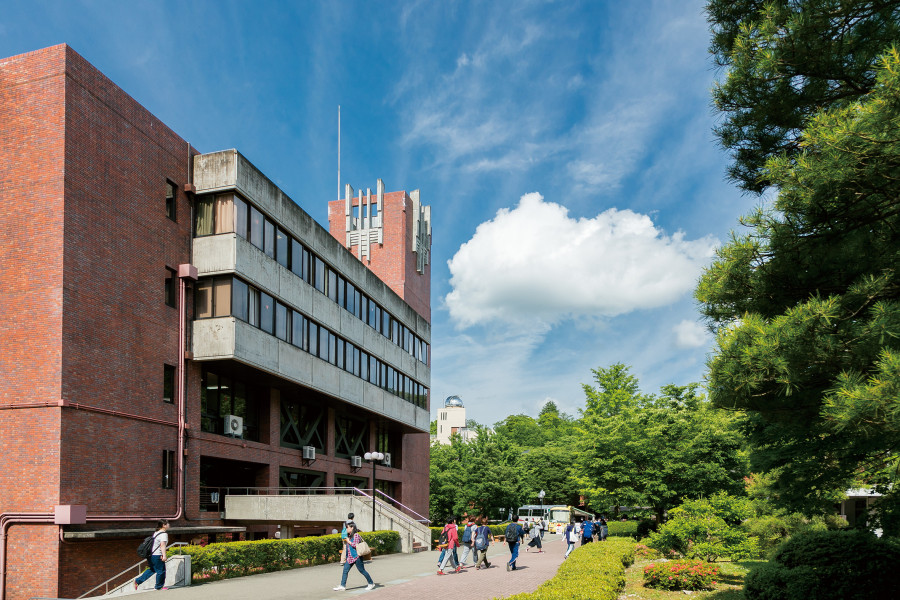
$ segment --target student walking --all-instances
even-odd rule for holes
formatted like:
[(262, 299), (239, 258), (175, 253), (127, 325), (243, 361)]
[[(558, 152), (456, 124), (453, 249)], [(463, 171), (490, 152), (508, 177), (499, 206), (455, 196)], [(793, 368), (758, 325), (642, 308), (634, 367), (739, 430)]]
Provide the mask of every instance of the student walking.
[(166, 572), (166, 548), (168, 544), (168, 535), (169, 523), (167, 519), (157, 521), (157, 530), (153, 535), (153, 544), (150, 557), (148, 558), (149, 566), (134, 582), (134, 588), (135, 590), (154, 573), (156, 574), (155, 590), (168, 589), (164, 587)]
[(592, 527), (592, 522), (589, 520), (585, 520), (582, 525), (582, 538), (581, 545), (584, 545), (593, 541), (592, 536), (593, 536)]
[(600, 541), (606, 541), (608, 534), (608, 525), (605, 519), (601, 517), (600, 522)]
[(532, 528), (530, 534), (530, 541), (525, 549), (527, 553), (531, 547), (537, 547), (539, 554), (543, 552), (542, 548), (541, 531), (540, 526), (537, 524)]
[(467, 560), (471, 552), (472, 556), (472, 566), (475, 566), (477, 551), (474, 547), (476, 525), (474, 516), (470, 516), (463, 530), (460, 542), (463, 549), (462, 557), (459, 562), (460, 567), (465, 568)]
[(347, 550), (346, 561), (343, 567), (342, 576), (340, 585), (333, 588), (336, 591), (341, 591), (346, 589), (346, 583), (348, 574), (354, 565), (365, 578), (368, 584), (366, 589), (371, 590), (375, 588), (375, 583), (364, 567), (364, 562), (363, 557), (358, 555), (357, 548), (363, 541), (354, 522), (350, 522), (346, 524), (347, 534), (347, 538), (343, 540)]
[(482, 518), (480, 526), (475, 530), (475, 536), (476, 570), (482, 569), (481, 564), (484, 563), (484, 568), (490, 568), (490, 564), (487, 560), (487, 551), (491, 542), (495, 541), (494, 540), (491, 530), (487, 523), (487, 519)]
[(519, 544), (524, 535), (524, 529), (518, 524), (519, 516), (514, 514), (511, 522), (507, 527), (505, 531), (505, 537), (510, 549), (511, 557), (507, 564), (507, 571), (516, 570), (516, 562), (519, 551)]
[(567, 559), (569, 555), (575, 548), (576, 542), (580, 534), (578, 532), (574, 520), (571, 520), (564, 532), (564, 538), (567, 544), (567, 549), (563, 559)]
[(450, 517), (442, 532), (441, 536), (446, 539), (447, 546), (445, 555), (443, 560), (439, 566), (437, 574), (444, 575), (444, 569), (449, 561), (452, 563), (456, 573), (461, 572), (461, 567), (456, 556), (456, 549), (459, 545), (458, 530), (456, 523), (456, 517)]

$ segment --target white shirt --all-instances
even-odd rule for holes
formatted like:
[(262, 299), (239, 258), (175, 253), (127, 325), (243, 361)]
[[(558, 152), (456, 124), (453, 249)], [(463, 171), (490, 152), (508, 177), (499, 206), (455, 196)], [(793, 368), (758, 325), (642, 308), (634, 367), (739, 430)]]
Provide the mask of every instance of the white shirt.
[(153, 549), (151, 553), (152, 555), (161, 556), (162, 552), (161, 544), (168, 546), (168, 536), (167, 532), (163, 531), (159, 531), (154, 534), (154, 542)]

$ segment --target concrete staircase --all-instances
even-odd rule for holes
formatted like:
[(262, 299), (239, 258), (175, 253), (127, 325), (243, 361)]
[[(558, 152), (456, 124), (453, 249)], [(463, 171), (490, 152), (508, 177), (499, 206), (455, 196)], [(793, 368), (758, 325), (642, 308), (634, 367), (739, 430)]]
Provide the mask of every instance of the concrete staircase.
[[(184, 555), (169, 556), (166, 562), (166, 577), (164, 587), (172, 589), (191, 586), (191, 557)], [(133, 584), (137, 574), (137, 565), (131, 569), (135, 575), (131, 576), (124, 584), (120, 584), (101, 597), (116, 597), (146, 592), (155, 590), (156, 575), (152, 575), (135, 590)]]

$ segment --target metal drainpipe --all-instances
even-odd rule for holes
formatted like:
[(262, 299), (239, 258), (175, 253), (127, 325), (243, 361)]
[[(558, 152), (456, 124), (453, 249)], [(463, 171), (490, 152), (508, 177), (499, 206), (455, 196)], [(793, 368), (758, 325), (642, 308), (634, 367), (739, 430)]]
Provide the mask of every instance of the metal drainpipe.
[(6, 570), (6, 543), (8, 531), (12, 524), (21, 523), (54, 523), (54, 513), (4, 513), (0, 515), (0, 600), (4, 600), (5, 596)]

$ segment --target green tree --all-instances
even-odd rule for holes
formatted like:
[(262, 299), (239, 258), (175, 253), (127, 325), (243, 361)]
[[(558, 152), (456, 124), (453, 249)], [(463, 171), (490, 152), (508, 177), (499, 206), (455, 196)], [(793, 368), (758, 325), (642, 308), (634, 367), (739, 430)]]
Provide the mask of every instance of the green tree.
[(549, 506), (554, 504), (569, 505), (578, 505), (579, 497), (577, 483), (572, 475), (572, 451), (571, 447), (549, 445), (544, 447), (529, 449), (521, 454), (517, 462), (517, 472), (521, 478), (521, 484), (527, 504), (539, 504), (537, 497), (539, 491), (545, 490), (544, 506)]
[(544, 433), (536, 420), (528, 415), (518, 414), (520, 415), (511, 415), (502, 421), (496, 423), (494, 427), (497, 436), (516, 446), (529, 448), (540, 447), (546, 442)]
[(506, 440), (479, 425), (477, 437), (468, 443), (462, 442), (457, 434), (452, 436), (450, 445), (433, 444), (431, 449), (430, 474), (430, 501), (431, 519), (441, 519), (450, 515), (458, 515), (464, 512), (484, 514), (493, 518), (506, 511), (509, 507), (518, 506), (524, 496), (515, 464), (519, 451)]
[(625, 404), (617, 414), (605, 416), (602, 411), (586, 411), (579, 440), (575, 471), (580, 489), (587, 497), (592, 508), (604, 510), (609, 506), (624, 505), (651, 506), (661, 523), (665, 511), (681, 502), (682, 498), (694, 498), (720, 492), (740, 493), (743, 487), (742, 478), (747, 472), (745, 455), (742, 450), (743, 439), (733, 416), (712, 408), (704, 398), (696, 394), (696, 385), (686, 386), (665, 386), (660, 397), (646, 398), (640, 403)]
[(798, 156), (802, 147), (802, 131), (819, 110), (846, 106), (871, 91), (876, 83), (876, 60), (891, 44), (900, 41), (900, 2), (892, 0), (711, 0), (707, 4), (708, 19), (713, 32), (711, 50), (718, 65), (727, 68), (727, 76), (713, 91), (714, 105), (725, 116), (715, 131), (723, 147), (730, 151), (734, 160), (728, 175), (745, 190), (759, 192), (774, 182), (765, 165), (768, 159), (779, 155)]
[(596, 387), (586, 384), (582, 384), (586, 397), (586, 405), (582, 412), (584, 416), (592, 416), (607, 417), (618, 414), (624, 409), (640, 404), (642, 399), (640, 392), (638, 379), (630, 373), (630, 367), (621, 363), (617, 363), (605, 368), (592, 369), (593, 376)]
[(754, 470), (774, 473), (772, 488), (783, 506), (808, 513), (829, 511), (844, 490), (861, 481), (882, 486), (886, 506), (898, 506), (892, 501), (900, 458), (900, 304), (900, 178), (900, 57), (894, 48), (884, 56), (873, 89), (854, 102), (835, 106), (808, 119), (799, 153), (771, 158), (764, 167), (768, 178), (779, 190), (773, 206), (758, 209), (743, 221), (751, 230), (719, 248), (715, 262), (703, 273), (696, 295), (718, 341), (709, 365), (710, 396), (715, 406), (747, 412), (746, 428), (754, 449), (752, 456)]

